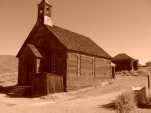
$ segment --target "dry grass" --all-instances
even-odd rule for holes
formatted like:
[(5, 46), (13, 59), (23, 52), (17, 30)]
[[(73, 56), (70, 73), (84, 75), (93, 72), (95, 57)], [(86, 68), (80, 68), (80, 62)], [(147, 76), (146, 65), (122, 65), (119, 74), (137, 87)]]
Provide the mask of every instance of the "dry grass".
[(116, 99), (115, 101), (114, 99), (115, 106), (115, 110), (116, 108), (117, 113), (130, 113), (134, 110), (136, 103), (135, 105), (134, 95), (131, 93), (123, 93), (119, 95)]
[(16, 85), (17, 83), (18, 78), (17, 80), (18, 77), (16, 76), (19, 74), (15, 73), (8, 73), (6, 74), (0, 74), (0, 79), (1, 77), (0, 82), (0, 86), (5, 86), (3, 87), (7, 86)]

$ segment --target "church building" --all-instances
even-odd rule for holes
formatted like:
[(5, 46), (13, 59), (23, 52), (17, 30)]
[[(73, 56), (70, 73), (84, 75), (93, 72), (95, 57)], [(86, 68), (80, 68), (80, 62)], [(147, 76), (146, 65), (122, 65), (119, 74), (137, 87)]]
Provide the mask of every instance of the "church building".
[(104, 50), (93, 41), (89, 38), (80, 34), (71, 31), (58, 26), (54, 25), (51, 17), (51, 11), (52, 7), (47, 0), (42, 0), (38, 7), (38, 14), (37, 21), (35, 25), (16, 56), (19, 60), (18, 67), (18, 86), (30, 86), (32, 94), (47, 94), (51, 93), (68, 91), (86, 87), (92, 85), (97, 82), (101, 82), (112, 79), (112, 75), (111, 56)]

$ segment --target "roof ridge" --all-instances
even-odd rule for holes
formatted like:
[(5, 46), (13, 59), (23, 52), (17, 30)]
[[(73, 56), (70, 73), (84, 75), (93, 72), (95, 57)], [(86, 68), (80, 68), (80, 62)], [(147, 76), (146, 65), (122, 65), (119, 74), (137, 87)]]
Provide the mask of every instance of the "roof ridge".
[(67, 29), (63, 28), (59, 26), (53, 25), (54, 26), (44, 25), (55, 37), (56, 35), (56, 37), (60, 43), (64, 45), (67, 49), (73, 51), (80, 52), (84, 54), (88, 54), (94, 56), (110, 59), (111, 59), (111, 56), (102, 48), (98, 45), (90, 38), (81, 34), (77, 33)]
[(125, 53), (120, 53), (113, 57), (113, 60), (122, 59), (130, 59), (137, 60), (133, 58)]
[[(61, 27), (57, 25), (54, 25), (54, 27), (57, 27), (69, 32), (71, 32), (75, 34), (79, 35), (86, 38), (91, 39), (87, 36), (83, 35), (80, 33), (75, 32), (65, 28)], [(51, 26), (50, 25), (50, 27), (51, 27)], [(53, 26), (52, 25), (52, 27), (53, 27)]]

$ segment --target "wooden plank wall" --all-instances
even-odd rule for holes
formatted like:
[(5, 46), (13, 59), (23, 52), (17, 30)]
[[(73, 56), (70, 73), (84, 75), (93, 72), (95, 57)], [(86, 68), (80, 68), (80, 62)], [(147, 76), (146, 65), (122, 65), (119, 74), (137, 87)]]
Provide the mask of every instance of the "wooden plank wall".
[(32, 83), (31, 87), (32, 85), (31, 90), (31, 96), (37, 96), (46, 95), (47, 93), (47, 89), (46, 78), (46, 74), (40, 73), (35, 74), (37, 73), (33, 73), (32, 78)]
[(58, 75), (50, 73), (47, 73), (46, 77), (47, 83), (46, 81), (47, 85), (47, 93), (49, 94), (50, 93), (63, 92), (64, 92), (64, 85), (63, 80), (63, 76)]
[(36, 73), (38, 74), (33, 74), (32, 79), (32, 88), (31, 92), (33, 96), (45, 95), (51, 93), (60, 92), (64, 92), (63, 76), (55, 75), (57, 74), (47, 73)]
[(91, 56), (81, 55), (77, 53), (68, 53), (67, 62), (67, 90), (79, 89), (80, 88), (89, 86), (94, 84), (99, 78), (101, 81), (105, 79), (110, 79), (112, 77), (111, 74), (112, 73), (111, 62), (112, 61), (101, 58), (96, 58)]
[(80, 70), (80, 67), (78, 61), (79, 63), (78, 58), (80, 56), (74, 53), (71, 54), (68, 54), (67, 65), (67, 70), (68, 76), (73, 76), (73, 77), (80, 73), (78, 70)]
[(37, 70), (34, 69), (36, 69), (35, 65), (36, 66), (35, 58), (34, 57), (30, 50), (26, 47), (23, 52), (24, 54), (21, 55), (19, 59), (18, 72), (18, 85), (30, 85), (31, 83), (31, 78), (32, 80), (31, 76), (31, 73), (33, 73)]
[(111, 75), (112, 70), (111, 69), (111, 64), (110, 66), (111, 62), (109, 60), (101, 58), (95, 58), (95, 77), (106, 78), (110, 77)]
[(81, 75), (84, 76), (94, 76), (92, 75), (93, 73), (93, 63), (92, 59), (93, 61), (92, 57), (84, 55), (81, 55)]

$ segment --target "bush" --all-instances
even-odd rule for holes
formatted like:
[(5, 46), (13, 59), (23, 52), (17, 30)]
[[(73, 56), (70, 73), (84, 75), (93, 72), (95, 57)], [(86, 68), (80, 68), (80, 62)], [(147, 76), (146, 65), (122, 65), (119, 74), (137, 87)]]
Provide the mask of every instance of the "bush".
[(137, 101), (138, 105), (137, 106), (141, 108), (151, 108), (151, 95), (149, 93), (148, 96), (144, 99), (138, 99)]
[(136, 104), (138, 107), (144, 106), (147, 102), (146, 95), (146, 91), (145, 93), (146, 89), (144, 88), (140, 89), (142, 90), (134, 91)]
[(120, 94), (116, 99), (114, 102), (115, 104), (115, 108), (117, 112), (118, 113), (131, 113), (132, 110), (133, 112), (133, 108), (134, 110), (136, 103), (135, 105), (134, 96), (132, 93), (122, 93), (124, 94)]

